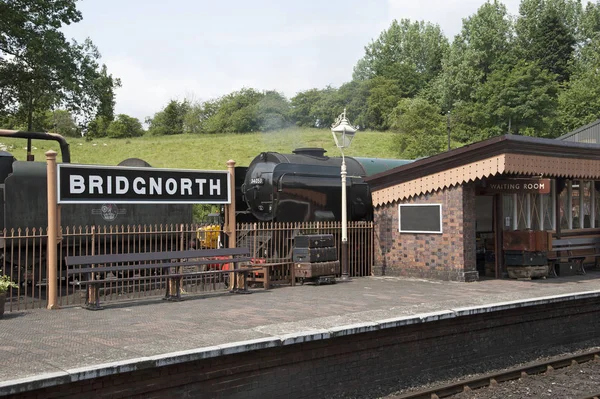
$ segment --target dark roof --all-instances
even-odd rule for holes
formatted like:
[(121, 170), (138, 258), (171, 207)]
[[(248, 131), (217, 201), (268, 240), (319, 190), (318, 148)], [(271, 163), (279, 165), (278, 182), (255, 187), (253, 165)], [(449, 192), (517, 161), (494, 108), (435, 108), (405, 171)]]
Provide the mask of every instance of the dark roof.
[(594, 121), (575, 130), (571, 132), (565, 134), (557, 138), (557, 140), (564, 140), (569, 138), (577, 134), (590, 129), (590, 128), (594, 127), (599, 124), (600, 124), (600, 119)]
[(468, 145), (416, 161), (369, 177), (365, 179), (374, 189), (380, 189), (392, 185), (408, 181), (481, 160), (507, 153), (513, 154), (547, 156), (566, 158), (587, 159), (600, 160), (600, 145), (514, 135), (504, 135)]

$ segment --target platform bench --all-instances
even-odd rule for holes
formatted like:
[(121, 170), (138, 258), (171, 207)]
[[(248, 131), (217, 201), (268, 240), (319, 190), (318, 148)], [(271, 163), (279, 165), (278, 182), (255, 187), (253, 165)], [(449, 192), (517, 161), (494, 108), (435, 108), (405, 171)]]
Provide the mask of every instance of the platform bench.
[(556, 268), (565, 263), (571, 263), (575, 265), (578, 273), (585, 274), (584, 262), (587, 257), (595, 257), (595, 266), (598, 267), (598, 257), (600, 257), (600, 237), (590, 237), (580, 238), (574, 237), (570, 238), (553, 239), (551, 251), (547, 256), (550, 266), (550, 273), (556, 277)]
[(253, 259), (247, 266), (260, 269), (258, 271), (250, 274), (247, 281), (254, 283), (261, 283), (266, 291), (273, 285), (286, 284), (295, 285), (295, 281), (293, 261), (289, 259)]
[[(99, 285), (106, 283), (147, 280), (163, 277), (167, 279), (165, 299), (170, 300), (180, 300), (181, 282), (182, 278), (188, 276), (214, 276), (233, 273), (230, 293), (249, 293), (247, 285), (248, 273), (262, 268), (258, 267), (242, 267), (242, 265), (251, 261), (250, 252), (247, 248), (223, 248), (215, 249), (151, 252), (116, 254), (68, 256), (64, 259), (67, 266), (67, 277), (79, 276), (84, 277), (77, 284), (87, 286), (86, 308), (93, 310), (101, 309), (99, 302)], [(201, 265), (213, 266), (218, 265), (218, 267), (208, 271), (195, 271), (185, 270), (182, 266), (203, 266)], [(118, 277), (122, 272), (137, 271), (149, 270), (151, 275), (140, 275), (132, 277)], [(239, 287), (237, 275), (243, 275), (243, 283)], [(223, 269), (223, 265), (233, 265), (227, 269)], [(113, 278), (108, 274), (117, 275)]]

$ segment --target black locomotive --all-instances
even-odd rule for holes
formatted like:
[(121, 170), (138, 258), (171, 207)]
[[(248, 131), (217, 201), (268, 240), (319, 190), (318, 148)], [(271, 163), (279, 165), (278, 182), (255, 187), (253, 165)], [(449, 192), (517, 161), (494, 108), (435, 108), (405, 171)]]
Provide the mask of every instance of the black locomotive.
[[(263, 152), (256, 157), (249, 166), (236, 168), (236, 205), (238, 222), (266, 221), (289, 222), (341, 220), (341, 157), (327, 157), (323, 148), (299, 148), (291, 154), (283, 154), (275, 152)], [(364, 177), (377, 173), (411, 162), (406, 160), (350, 157), (345, 157), (347, 172), (346, 182), (348, 221), (373, 221), (373, 208), (370, 188), (364, 181)]]

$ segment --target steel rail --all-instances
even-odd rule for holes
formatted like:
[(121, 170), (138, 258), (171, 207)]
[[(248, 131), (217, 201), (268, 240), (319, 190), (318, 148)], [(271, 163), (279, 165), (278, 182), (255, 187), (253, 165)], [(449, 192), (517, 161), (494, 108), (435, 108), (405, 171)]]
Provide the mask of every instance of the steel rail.
[[(576, 355), (561, 356), (528, 364), (523, 366), (519, 366), (500, 372), (494, 372), (482, 376), (448, 384), (433, 387), (418, 391), (406, 393), (399, 396), (395, 396), (395, 399), (435, 399), (448, 397), (453, 395), (499, 384), (506, 381), (515, 380), (528, 375), (537, 375), (549, 371), (600, 359), (600, 350), (597, 349)], [(600, 394), (586, 396), (580, 399), (600, 399)]]

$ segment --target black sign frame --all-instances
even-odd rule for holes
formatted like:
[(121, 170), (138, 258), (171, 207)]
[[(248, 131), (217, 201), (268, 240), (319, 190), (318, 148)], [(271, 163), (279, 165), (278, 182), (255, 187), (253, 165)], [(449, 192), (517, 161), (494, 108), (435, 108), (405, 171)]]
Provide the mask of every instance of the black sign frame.
[[(151, 204), (231, 204), (231, 182), (229, 171), (172, 169), (162, 168), (115, 166), (108, 166), (80, 164), (57, 164), (57, 198), (59, 204), (75, 204), (79, 203), (98, 204), (108, 203)], [(88, 192), (93, 188), (95, 192)], [(81, 190), (85, 192), (72, 192)]]
[(398, 204), (398, 225), (400, 233), (439, 234), (443, 234), (443, 228), (442, 203), (437, 203), (433, 204)]

